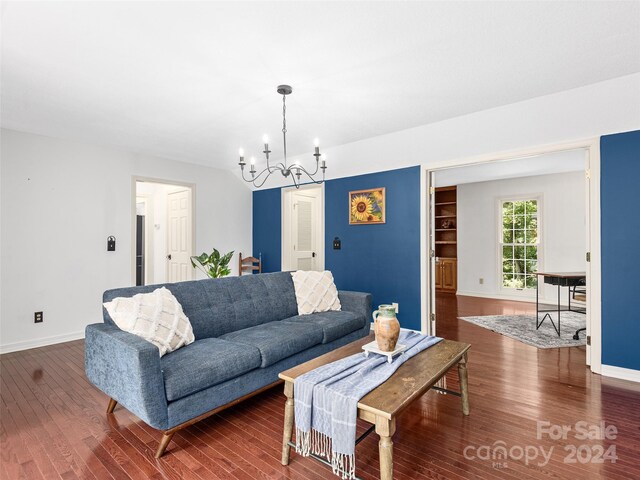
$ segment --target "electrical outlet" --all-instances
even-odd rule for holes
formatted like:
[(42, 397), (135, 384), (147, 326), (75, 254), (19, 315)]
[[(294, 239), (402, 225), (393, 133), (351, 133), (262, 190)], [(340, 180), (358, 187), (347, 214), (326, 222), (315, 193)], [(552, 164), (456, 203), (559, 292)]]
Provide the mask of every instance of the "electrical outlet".
[(35, 312), (34, 315), (34, 323), (42, 323), (43, 321), (43, 312), (41, 311), (39, 312)]
[(397, 303), (392, 303), (392, 305), (395, 309), (396, 314), (399, 313), (399, 304)]
[(484, 284), (484, 278), (479, 278), (479, 283), (480, 285)]

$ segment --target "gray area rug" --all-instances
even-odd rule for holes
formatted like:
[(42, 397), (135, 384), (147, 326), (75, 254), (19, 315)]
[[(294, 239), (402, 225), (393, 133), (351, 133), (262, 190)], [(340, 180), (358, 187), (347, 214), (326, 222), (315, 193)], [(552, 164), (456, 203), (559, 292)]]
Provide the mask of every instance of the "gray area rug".
[[(507, 315), (460, 317), (460, 319), (480, 326), (538, 348), (554, 348), (586, 345), (586, 332), (580, 332), (580, 340), (572, 340), (577, 329), (586, 327), (586, 315), (574, 312), (564, 311), (561, 315), (560, 338), (547, 318), (537, 331), (535, 315)], [(557, 326), (557, 311), (550, 314)], [(540, 319), (545, 313), (540, 313)]]

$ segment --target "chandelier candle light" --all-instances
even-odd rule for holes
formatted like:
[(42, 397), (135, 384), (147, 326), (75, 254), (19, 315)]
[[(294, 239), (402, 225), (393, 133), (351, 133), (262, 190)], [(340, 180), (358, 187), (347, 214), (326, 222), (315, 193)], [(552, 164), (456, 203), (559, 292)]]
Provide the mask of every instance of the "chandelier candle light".
[[(250, 162), (250, 170), (251, 178), (245, 178), (244, 168), (246, 164), (243, 149), (239, 149), (239, 154), (240, 158), (239, 165), (241, 169), (243, 180), (251, 183), (257, 188), (262, 187), (271, 174), (275, 172), (280, 172), (285, 178), (291, 176), (294, 187), (299, 188), (302, 174), (305, 174), (314, 183), (319, 184), (323, 183), (325, 179), (326, 161), (326, 156), (320, 154), (318, 138), (314, 142), (315, 149), (314, 155), (316, 162), (316, 167), (314, 171), (310, 172), (306, 169), (297, 161), (291, 165), (287, 165), (286, 120), (286, 96), (292, 93), (292, 87), (288, 85), (281, 85), (277, 87), (277, 92), (283, 96), (283, 143), (284, 161), (270, 166), (269, 159), (270, 153), (267, 134), (263, 136), (264, 152), (266, 159), (266, 168), (256, 175), (255, 161), (255, 157), (251, 157)], [(314, 177), (318, 172), (320, 168), (322, 171), (322, 180), (316, 180)], [(260, 179), (264, 174), (265, 176), (260, 182)]]

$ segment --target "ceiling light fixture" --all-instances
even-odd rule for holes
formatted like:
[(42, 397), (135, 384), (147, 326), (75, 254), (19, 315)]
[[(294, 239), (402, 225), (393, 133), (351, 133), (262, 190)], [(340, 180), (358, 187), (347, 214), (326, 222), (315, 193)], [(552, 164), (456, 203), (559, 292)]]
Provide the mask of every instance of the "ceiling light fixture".
[[(290, 176), (294, 186), (299, 189), (302, 175), (305, 174), (313, 183), (320, 184), (325, 181), (326, 160), (326, 156), (320, 154), (319, 147), (319, 142), (317, 137), (314, 142), (314, 153), (316, 164), (315, 171), (310, 172), (306, 169), (297, 161), (292, 165), (287, 165), (286, 112), (286, 96), (292, 93), (292, 87), (288, 85), (281, 85), (277, 87), (277, 92), (282, 95), (283, 101), (283, 126), (282, 131), (283, 135), (284, 157), (284, 161), (270, 166), (269, 159), (270, 153), (267, 134), (263, 136), (264, 152), (266, 159), (267, 167), (257, 174), (255, 166), (255, 157), (251, 157), (250, 162), (250, 170), (251, 178), (245, 178), (244, 168), (246, 164), (244, 157), (244, 152), (242, 148), (239, 151), (240, 160), (239, 165), (241, 169), (242, 177), (245, 181), (251, 183), (257, 188), (262, 187), (271, 174), (279, 171), (285, 178)], [(322, 180), (316, 180), (314, 177), (318, 172), (320, 168), (322, 171)], [(265, 175), (261, 182), (260, 178)]]

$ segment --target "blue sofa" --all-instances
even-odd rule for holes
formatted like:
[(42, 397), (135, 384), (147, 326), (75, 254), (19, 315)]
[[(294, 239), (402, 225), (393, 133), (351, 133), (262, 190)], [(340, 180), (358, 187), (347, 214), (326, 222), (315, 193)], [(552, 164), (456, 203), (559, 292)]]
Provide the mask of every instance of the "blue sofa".
[[(151, 426), (164, 432), (155, 457), (161, 457), (176, 431), (279, 383), (278, 373), (365, 336), (370, 332), (371, 294), (339, 291), (342, 310), (299, 316), (293, 283), (289, 272), (273, 273), (165, 284), (181, 304), (193, 327), (195, 342), (160, 358), (157, 346), (143, 339), (119, 329), (103, 308), (104, 323), (87, 325), (85, 341), (85, 368), (88, 379), (111, 398), (106, 412), (111, 414), (118, 402)], [(116, 297), (127, 297), (152, 291), (161, 285), (109, 289), (102, 297), (106, 303)]]

